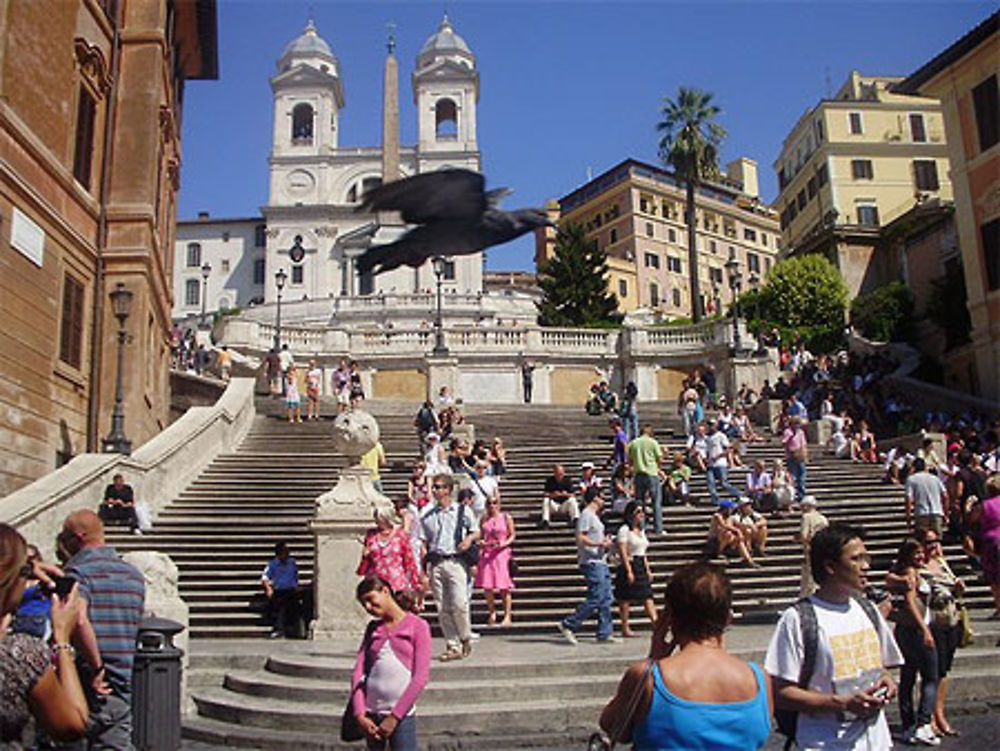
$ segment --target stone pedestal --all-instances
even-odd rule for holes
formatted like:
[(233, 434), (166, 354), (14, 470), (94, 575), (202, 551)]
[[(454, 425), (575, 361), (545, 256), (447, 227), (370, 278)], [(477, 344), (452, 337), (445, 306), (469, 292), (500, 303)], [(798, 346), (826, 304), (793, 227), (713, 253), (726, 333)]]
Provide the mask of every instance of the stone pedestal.
[(315, 542), (314, 585), (316, 616), (311, 635), (313, 639), (359, 638), (369, 618), (354, 597), (358, 579), (355, 573), (361, 552), (360, 542), (366, 529), (372, 526), (374, 509), (391, 501), (376, 491), (372, 484), (370, 471), (358, 464), (359, 457), (374, 446), (379, 436), (378, 424), (368, 413), (357, 410), (339, 415), (334, 422), (334, 440), (338, 449), (347, 455), (350, 466), (342, 471), (335, 487), (317, 499), (317, 508), (310, 526)]
[(447, 386), (452, 394), (457, 399), (463, 398), (459, 391), (458, 359), (450, 356), (440, 357), (432, 355), (426, 358), (427, 368), (427, 398), (436, 404), (436, 398), (442, 386)]

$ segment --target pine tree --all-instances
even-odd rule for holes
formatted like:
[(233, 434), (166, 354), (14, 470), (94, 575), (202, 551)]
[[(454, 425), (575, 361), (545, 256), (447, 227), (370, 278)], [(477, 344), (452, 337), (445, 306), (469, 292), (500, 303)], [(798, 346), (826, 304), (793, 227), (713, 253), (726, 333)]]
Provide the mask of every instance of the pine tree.
[(544, 326), (590, 326), (619, 321), (617, 298), (608, 291), (607, 282), (608, 269), (604, 255), (598, 248), (596, 241), (587, 243), (582, 225), (570, 223), (560, 228), (553, 257), (540, 267), (539, 284), (543, 292), (543, 298), (539, 305), (539, 323)]

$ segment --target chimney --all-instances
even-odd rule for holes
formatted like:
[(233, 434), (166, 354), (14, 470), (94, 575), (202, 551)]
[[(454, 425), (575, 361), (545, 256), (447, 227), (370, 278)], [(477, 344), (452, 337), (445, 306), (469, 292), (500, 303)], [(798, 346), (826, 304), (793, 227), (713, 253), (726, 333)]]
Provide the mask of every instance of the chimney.
[(207, 221), (210, 217), (210, 212), (203, 210), (199, 211), (197, 217), (199, 221)]

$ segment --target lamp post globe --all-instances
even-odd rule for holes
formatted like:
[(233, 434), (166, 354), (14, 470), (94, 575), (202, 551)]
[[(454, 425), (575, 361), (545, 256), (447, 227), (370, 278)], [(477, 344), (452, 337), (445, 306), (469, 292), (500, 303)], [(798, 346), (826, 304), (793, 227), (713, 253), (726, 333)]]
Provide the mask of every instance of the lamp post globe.
[(131, 441), (127, 439), (124, 430), (123, 358), (123, 351), (127, 338), (125, 323), (129, 316), (133, 294), (123, 283), (118, 282), (110, 294), (112, 312), (119, 323), (116, 378), (115, 403), (112, 414), (111, 431), (103, 441), (102, 447), (104, 452), (130, 454), (131, 450)]
[(287, 274), (283, 268), (275, 272), (275, 283), (277, 291), (276, 302), (276, 316), (274, 340), (274, 348), (277, 353), (280, 350), (281, 342), (281, 308), (282, 292), (287, 280)]
[(444, 341), (442, 311), (442, 281), (446, 268), (446, 260), (443, 256), (437, 255), (432, 258), (432, 266), (436, 279), (436, 311), (434, 324), (435, 332), (435, 344), (433, 350), (434, 356), (446, 356), (450, 353)]

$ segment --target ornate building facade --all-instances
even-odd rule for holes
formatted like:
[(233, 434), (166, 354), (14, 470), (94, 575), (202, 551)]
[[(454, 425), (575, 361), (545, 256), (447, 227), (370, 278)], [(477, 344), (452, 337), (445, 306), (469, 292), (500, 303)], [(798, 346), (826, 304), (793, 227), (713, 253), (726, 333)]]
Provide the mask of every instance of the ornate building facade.
[(123, 371), (125, 433), (135, 446), (164, 429), (169, 419), (169, 341), (176, 196), (180, 177), (180, 128), (185, 80), (217, 77), (216, 9), (214, 0), (80, 0), (76, 2), (5, 2), (0, 5), (0, 316), (0, 496), (41, 477), (79, 452), (98, 450), (110, 427), (115, 391), (119, 326), (108, 295), (120, 285), (131, 293), (130, 311), (124, 323), (126, 353)]

